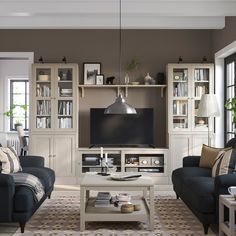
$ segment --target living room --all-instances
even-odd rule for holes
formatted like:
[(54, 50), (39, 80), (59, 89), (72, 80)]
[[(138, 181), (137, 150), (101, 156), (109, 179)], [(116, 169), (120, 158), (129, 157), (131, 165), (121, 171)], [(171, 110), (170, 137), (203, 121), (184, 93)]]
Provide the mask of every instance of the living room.
[[(173, 171), (183, 166), (183, 157), (188, 156), (201, 156), (203, 144), (222, 149), (234, 135), (231, 113), (226, 111), (226, 99), (234, 97), (234, 91), (230, 89), (230, 95), (225, 93), (227, 87), (234, 87), (234, 83), (226, 85), (225, 64), (232, 62), (231, 57), (236, 51), (236, 18), (235, 3), (231, 1), (185, 2), (187, 1), (147, 1), (113, 1), (69, 1), (59, 1), (55, 8), (55, 1), (44, 2), (45, 6), (40, 2), (0, 2), (1, 15), (0, 30), (0, 142), (4, 147), (14, 145), (19, 155), (22, 147), (14, 126), (18, 113), (7, 113), (13, 104), (26, 109), (18, 114), (23, 120), (23, 132), (27, 139), (26, 155), (43, 156), (45, 166), (55, 171), (55, 184), (51, 199), (45, 199), (51, 195), (53, 184), (47, 187), (47, 192), (40, 203), (30, 214), (25, 226), (21, 224), (21, 230), (25, 228), (25, 234), (33, 235), (33, 231), (47, 235), (54, 232), (80, 233), (82, 228), (92, 235), (99, 233), (106, 235), (106, 228), (113, 234), (131, 233), (136, 235), (143, 233), (149, 234), (156, 233), (182, 235), (202, 235), (208, 231), (208, 235), (218, 235), (218, 207), (201, 212), (203, 207), (196, 206), (189, 200), (205, 203), (201, 196), (196, 200), (192, 193), (183, 194), (178, 181), (182, 174)], [(133, 174), (142, 176), (132, 181), (114, 181), (113, 186), (104, 187), (103, 191), (125, 191), (141, 189), (150, 194), (148, 201), (155, 205), (154, 213), (150, 208), (148, 216), (136, 216), (135, 211), (128, 216), (123, 215), (114, 222), (86, 223), (84, 221), (111, 221), (103, 214), (99, 217), (89, 217), (83, 207), (79, 208), (82, 188), (88, 194), (90, 180), (83, 179), (86, 173), (107, 171), (107, 164), (109, 170), (129, 177)], [(137, 110), (138, 116), (132, 120), (130, 115), (120, 113), (112, 127), (110, 121), (103, 124), (104, 110), (114, 103), (121, 94), (127, 103)], [(215, 94), (218, 107), (217, 115), (209, 116), (197, 115), (203, 93)], [(56, 221), (68, 216), (61, 214), (68, 199), (73, 199), (73, 203), (67, 205), (68, 209), (75, 208), (82, 217), (76, 216), (76, 222), (69, 228), (60, 228)], [(0, 232), (16, 235), (21, 232), (17, 224), (5, 222), (18, 222), (8, 215), (7, 219), (0, 215)], [(50, 226), (48, 231), (37, 223), (37, 219), (44, 217), (47, 207), (62, 218), (49, 219)], [(160, 212), (168, 207), (179, 212), (175, 221), (169, 222)], [(24, 103), (17, 104), (18, 94), (13, 92), (15, 84), (24, 81), (25, 90), (19, 92), (25, 99)], [(175, 96), (175, 89), (186, 82), (191, 94)], [(195, 82), (192, 75), (198, 71), (210, 77)], [(219, 191), (219, 195), (228, 193), (228, 187), (236, 185), (233, 179), (229, 184)], [(92, 83), (87, 72), (87, 67), (97, 71)], [(190, 219), (183, 222), (183, 229), (176, 224), (183, 216)], [(141, 181), (147, 177), (150, 178), (153, 185)], [(137, 226), (132, 221), (143, 221), (150, 221)], [(22, 168), (30, 168), (23, 157)], [(46, 176), (53, 181), (53, 174), (41, 172)], [(219, 203), (216, 196), (209, 205)], [(123, 218), (126, 223), (115, 226)], [(174, 109), (176, 105), (181, 107), (181, 112)], [(46, 114), (44, 109), (50, 107), (51, 111)], [(155, 220), (159, 216), (165, 223)], [(203, 176), (208, 176), (210, 166)], [(154, 185), (154, 197), (152, 199), (152, 189)], [(63, 206), (55, 207), (61, 201)], [(191, 163), (200, 164), (194, 159)], [(186, 182), (187, 190), (191, 184)], [(108, 125), (104, 130), (101, 125)], [(184, 162), (188, 167), (191, 162)], [(175, 193), (180, 198), (175, 200)], [(83, 217), (84, 225), (80, 223)], [(175, 227), (166, 227), (170, 224)]]

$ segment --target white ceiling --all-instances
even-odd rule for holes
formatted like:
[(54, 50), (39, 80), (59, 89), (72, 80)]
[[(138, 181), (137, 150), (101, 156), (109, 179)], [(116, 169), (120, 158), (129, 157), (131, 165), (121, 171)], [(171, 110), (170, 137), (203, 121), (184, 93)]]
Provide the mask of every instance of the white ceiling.
[[(119, 0), (4, 0), (0, 0), (0, 28), (3, 29), (106, 29), (119, 28)], [(222, 29), (225, 24), (225, 16), (236, 16), (236, 0), (170, 0), (122, 0), (122, 28), (161, 29)]]

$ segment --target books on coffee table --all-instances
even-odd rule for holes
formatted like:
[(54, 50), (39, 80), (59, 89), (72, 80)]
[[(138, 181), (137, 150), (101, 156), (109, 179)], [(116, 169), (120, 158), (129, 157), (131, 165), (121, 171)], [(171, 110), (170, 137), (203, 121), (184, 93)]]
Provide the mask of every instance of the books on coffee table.
[(111, 196), (110, 192), (98, 192), (94, 205), (96, 207), (110, 207), (111, 205)]

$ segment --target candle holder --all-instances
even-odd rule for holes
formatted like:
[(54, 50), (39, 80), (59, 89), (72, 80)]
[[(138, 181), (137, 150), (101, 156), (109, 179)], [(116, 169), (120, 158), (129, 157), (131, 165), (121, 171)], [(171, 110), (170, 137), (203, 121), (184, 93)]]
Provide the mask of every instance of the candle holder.
[(101, 172), (97, 173), (99, 175), (105, 176), (109, 176), (110, 174), (108, 172), (108, 168), (109, 170), (107, 160), (107, 153), (105, 153), (105, 159), (103, 156), (103, 148), (101, 148), (100, 161), (101, 168)]

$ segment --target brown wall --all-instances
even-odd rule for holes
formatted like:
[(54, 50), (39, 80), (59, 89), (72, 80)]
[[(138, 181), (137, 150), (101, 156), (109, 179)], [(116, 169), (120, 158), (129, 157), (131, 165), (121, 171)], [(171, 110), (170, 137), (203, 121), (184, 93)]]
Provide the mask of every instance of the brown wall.
[[(0, 30), (0, 52), (11, 51), (15, 52), (20, 51), (33, 51), (35, 54), (35, 62), (41, 55), (46, 62), (60, 62), (63, 56), (67, 57), (68, 62), (72, 62), (79, 63), (80, 69), (80, 77), (82, 82), (82, 62), (96, 61), (102, 63), (102, 72), (106, 77), (112, 75), (117, 76), (119, 67), (118, 30)], [(123, 35), (122, 46), (123, 50), (122, 55), (122, 63), (124, 68), (127, 62), (135, 56), (139, 59), (141, 64), (138, 70), (130, 74), (131, 81), (138, 80), (142, 81), (144, 76), (148, 71), (154, 78), (157, 72), (164, 72), (166, 64), (176, 62), (180, 55), (185, 62), (201, 62), (203, 55), (207, 57), (209, 62), (213, 62), (214, 58), (213, 55), (212, 34), (212, 30), (124, 30), (122, 34)], [(167, 132), (166, 125), (167, 121), (166, 110), (166, 99), (160, 97), (160, 92), (153, 89), (130, 89), (127, 102), (137, 107), (154, 107), (155, 113), (155, 138), (157, 147), (166, 147), (166, 142)], [(114, 90), (103, 89), (99, 91), (93, 89), (85, 91), (85, 98), (80, 98), (80, 146), (89, 146), (89, 107), (104, 107), (114, 101), (116, 93)]]
[(213, 47), (214, 53), (220, 50), (231, 43), (236, 40), (236, 17), (226, 17), (226, 21), (225, 28), (221, 30), (213, 30)]

